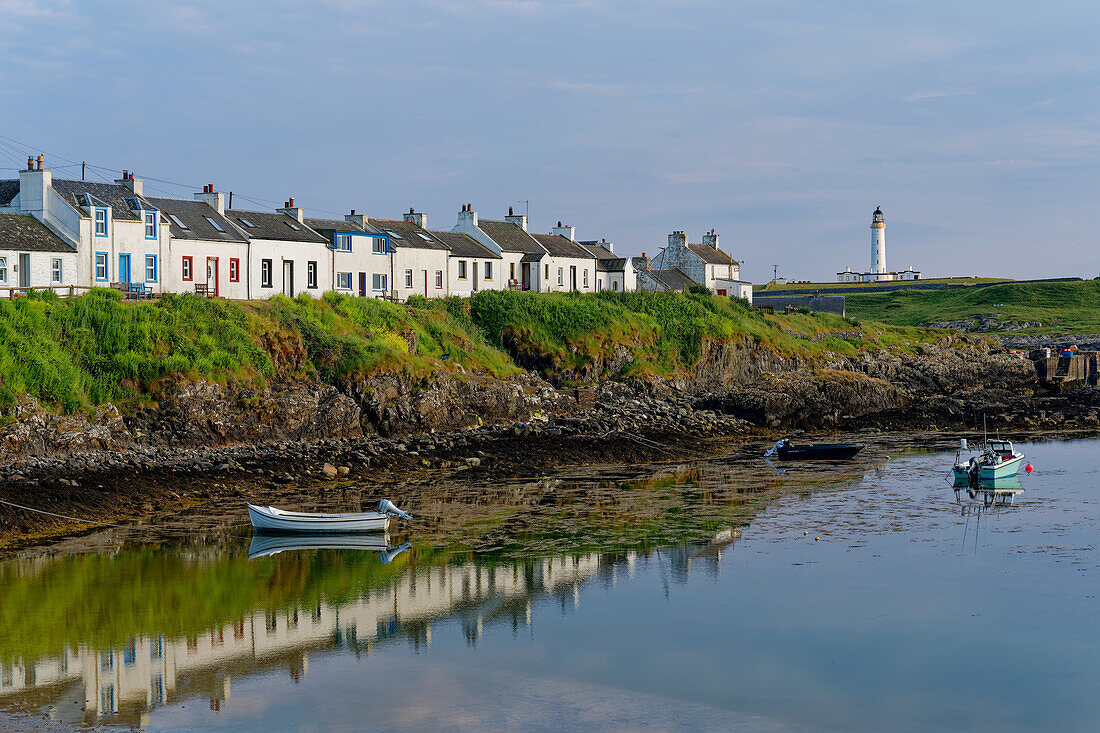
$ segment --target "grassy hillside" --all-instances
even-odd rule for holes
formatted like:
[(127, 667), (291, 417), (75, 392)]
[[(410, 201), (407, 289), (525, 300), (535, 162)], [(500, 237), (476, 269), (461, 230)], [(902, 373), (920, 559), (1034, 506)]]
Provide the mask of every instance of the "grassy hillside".
[[(819, 282), (817, 283), (793, 283), (777, 284), (767, 283), (754, 285), (754, 292), (765, 296), (770, 291), (805, 290), (811, 292), (820, 290), (824, 291), (839, 288), (872, 288), (893, 284), (889, 283), (828, 282)], [(963, 285), (972, 285), (1005, 282), (1003, 283), (1014, 282), (1007, 278), (954, 277), (952, 278), (935, 278), (921, 279), (920, 283)]]
[(902, 326), (914, 326), (938, 322), (971, 321), (975, 326), (984, 318), (991, 318), (1002, 324), (993, 330), (1008, 330), (1011, 325), (1029, 323), (1038, 325), (1017, 331), (1023, 333), (1064, 334), (1100, 333), (1100, 281), (1087, 281), (1038, 283), (1009, 283), (973, 289), (959, 289), (940, 291), (902, 291), (883, 293), (846, 295), (847, 311), (853, 318), (874, 320)]
[(862, 348), (915, 349), (920, 342), (942, 338), (938, 333), (865, 323), (862, 336), (852, 336), (853, 322), (825, 314), (766, 315), (737, 301), (703, 294), (643, 293), (545, 294), (487, 291), (468, 299), (428, 300), (421, 298), (402, 304), (328, 294), (323, 299), (275, 297), (267, 301), (235, 302), (184, 295), (139, 302), (123, 301), (115, 290), (96, 290), (79, 298), (63, 299), (47, 293), (0, 301), (0, 407), (12, 404), (18, 395), (29, 394), (67, 411), (110, 401), (123, 405), (149, 401), (158, 381), (171, 375), (261, 386), (276, 378), (317, 378), (330, 383), (361, 374), (398, 371), (423, 376), (442, 369), (506, 376), (520, 372), (513, 355), (548, 372), (588, 368), (593, 375), (601, 375), (614, 356), (629, 376), (671, 375), (692, 369), (708, 340), (745, 346), (764, 345), (783, 355), (809, 357), (829, 352), (852, 355)]

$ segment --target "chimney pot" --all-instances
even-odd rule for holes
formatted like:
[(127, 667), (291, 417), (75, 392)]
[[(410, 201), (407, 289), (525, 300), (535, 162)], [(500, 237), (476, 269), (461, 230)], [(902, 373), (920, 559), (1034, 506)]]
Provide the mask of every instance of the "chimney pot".
[(354, 208), (350, 210), (350, 214), (354, 216), (355, 214), (355, 210)]
[(34, 161), (33, 156), (28, 156), (27, 161), (27, 170), (33, 170), (34, 168)]
[(292, 196), (289, 200), (288, 207), (289, 208), (293, 208), (294, 204), (294, 200)]
[(37, 169), (40, 170), (43, 168), (43, 157), (40, 153), (40, 155), (38, 155), (36, 160), (37, 164)]
[(511, 206), (509, 206), (508, 213), (509, 217), (513, 215), (513, 207)]
[(409, 212), (409, 214), (411, 214), (415, 213), (415, 207), (410, 207)]

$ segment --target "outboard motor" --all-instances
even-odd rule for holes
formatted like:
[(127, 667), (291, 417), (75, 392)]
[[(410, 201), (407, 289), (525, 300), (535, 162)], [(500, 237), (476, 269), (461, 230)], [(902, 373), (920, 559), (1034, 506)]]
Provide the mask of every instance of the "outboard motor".
[(379, 504), (379, 512), (391, 516), (406, 520), (412, 519), (412, 515), (405, 511), (401, 510), (390, 501), (386, 499), (382, 499)]

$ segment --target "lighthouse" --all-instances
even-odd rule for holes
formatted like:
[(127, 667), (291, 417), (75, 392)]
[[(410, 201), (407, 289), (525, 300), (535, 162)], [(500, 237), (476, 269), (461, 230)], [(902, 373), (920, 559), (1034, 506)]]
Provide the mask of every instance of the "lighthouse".
[(870, 271), (872, 280), (884, 280), (887, 272), (884, 217), (880, 207), (875, 208), (871, 225), (871, 264)]

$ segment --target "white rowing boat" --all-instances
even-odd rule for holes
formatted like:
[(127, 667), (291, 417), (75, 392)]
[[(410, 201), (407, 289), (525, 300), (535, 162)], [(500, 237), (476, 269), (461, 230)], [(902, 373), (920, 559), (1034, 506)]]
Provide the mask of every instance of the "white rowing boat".
[(300, 533), (355, 533), (384, 532), (388, 529), (393, 518), (410, 519), (411, 515), (399, 509), (387, 500), (381, 500), (378, 512), (350, 513), (311, 513), (288, 511), (269, 506), (264, 507), (248, 504), (248, 511), (254, 530), (258, 532)]

